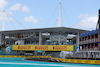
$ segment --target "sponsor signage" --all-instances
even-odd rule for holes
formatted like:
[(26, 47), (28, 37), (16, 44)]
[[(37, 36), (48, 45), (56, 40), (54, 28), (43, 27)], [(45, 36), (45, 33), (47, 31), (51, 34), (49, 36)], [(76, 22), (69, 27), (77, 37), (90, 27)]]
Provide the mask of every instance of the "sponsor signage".
[(89, 60), (85, 60), (85, 63), (91, 63), (91, 61)]
[(96, 64), (100, 64), (100, 61), (95, 61)]
[(18, 49), (31, 49), (31, 46), (18, 46)]
[(77, 60), (78, 63), (82, 63), (82, 60)]
[(12, 50), (24, 50), (33, 51), (38, 50), (51, 51), (74, 51), (74, 46), (72, 45), (13, 45), (12, 48)]

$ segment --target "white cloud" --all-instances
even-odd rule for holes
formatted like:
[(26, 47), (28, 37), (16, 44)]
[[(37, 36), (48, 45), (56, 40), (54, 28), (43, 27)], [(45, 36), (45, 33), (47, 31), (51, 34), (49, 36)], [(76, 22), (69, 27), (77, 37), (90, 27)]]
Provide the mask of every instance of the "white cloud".
[(31, 10), (27, 7), (29, 6), (23, 6), (22, 9), (23, 12), (29, 12)]
[(10, 11), (6, 11), (9, 15), (13, 15), (14, 14)]
[(0, 10), (3, 10), (8, 4), (8, 2), (4, 0), (0, 0)]
[(9, 9), (14, 10), (20, 10), (21, 4), (17, 3), (15, 5), (11, 6), (11, 8)]
[(28, 16), (30, 17), (25, 17), (23, 20), (23, 21), (35, 24), (38, 22), (38, 19), (36, 19), (32, 16)]
[[(7, 21), (11, 21), (12, 20), (10, 16), (8, 16), (14, 14), (13, 13), (9, 11), (5, 11), (7, 12), (7, 15), (4, 11), (4, 13), (0, 12), (0, 21), (4, 21), (2, 20)], [(8, 14), (9, 14), (10, 15), (8, 15)]]
[[(28, 6), (23, 6), (19, 3), (17, 3), (9, 8), (12, 10), (18, 10), (16, 11), (20, 10), (24, 12), (29, 12), (30, 10)], [(21, 8), (21, 6), (22, 6), (22, 7)]]
[(97, 20), (98, 22), (98, 17), (95, 15), (83, 14), (82, 13), (79, 17), (81, 20), (76, 26), (80, 28), (92, 29), (96, 28)]

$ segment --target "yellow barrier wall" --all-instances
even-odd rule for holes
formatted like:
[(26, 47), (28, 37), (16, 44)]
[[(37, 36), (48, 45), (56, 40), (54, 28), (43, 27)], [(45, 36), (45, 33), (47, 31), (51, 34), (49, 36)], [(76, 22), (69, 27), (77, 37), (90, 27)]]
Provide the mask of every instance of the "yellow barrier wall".
[(99, 64), (100, 66), (100, 60), (88, 60), (76, 59), (63, 59), (57, 58), (53, 58), (50, 56), (12, 56), (8, 55), (8, 56), (3, 55), (1, 56), (0, 57), (3, 58), (1, 57), (5, 58), (9, 57), (14, 58), (21, 58), (19, 57), (24, 58), (24, 57), (35, 58), (39, 58), (37, 57), (45, 58), (49, 58), (59, 60), (62, 62), (71, 63), (76, 63), (89, 64)]
[(12, 50), (23, 50), (32, 51), (37, 50), (50, 51), (74, 51), (74, 46), (72, 45), (12, 45)]

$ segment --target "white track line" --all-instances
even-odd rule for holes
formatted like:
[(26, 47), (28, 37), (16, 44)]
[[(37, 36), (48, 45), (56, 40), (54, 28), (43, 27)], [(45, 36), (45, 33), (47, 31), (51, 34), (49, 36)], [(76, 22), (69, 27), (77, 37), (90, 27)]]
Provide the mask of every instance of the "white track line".
[[(24, 65), (33, 65), (46, 66), (58, 66), (71, 67), (81, 67), (79, 66), (75, 66), (69, 65), (65, 65), (53, 64), (43, 64), (31, 63), (20, 63), (8, 62), (0, 62), (0, 64), (11, 64), (15, 65), (13, 64)], [(89, 66), (80, 66), (83, 67), (91, 67)]]

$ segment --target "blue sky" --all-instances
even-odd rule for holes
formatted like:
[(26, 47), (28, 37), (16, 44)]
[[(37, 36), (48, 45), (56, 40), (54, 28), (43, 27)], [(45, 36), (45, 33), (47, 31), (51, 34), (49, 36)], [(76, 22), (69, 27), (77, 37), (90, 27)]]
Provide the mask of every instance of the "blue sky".
[[(15, 18), (18, 22), (14, 21), (10, 16), (6, 17), (6, 13), (5, 15), (6, 19), (5, 17), (5, 30), (9, 30), (30, 29), (39, 28), (56, 27), (57, 25), (57, 21), (59, 14), (59, 0), (0, 0), (0, 14), (4, 8), (5, 10), (5, 11)], [(97, 25), (98, 15), (98, 9), (100, 9), (100, 0), (61, 0), (61, 4), (62, 10), (61, 9), (62, 17), (62, 26), (65, 27), (69, 27), (82, 29), (91, 30), (95, 29), (96, 23)], [(2, 29), (2, 14), (0, 17), (0, 32)]]

